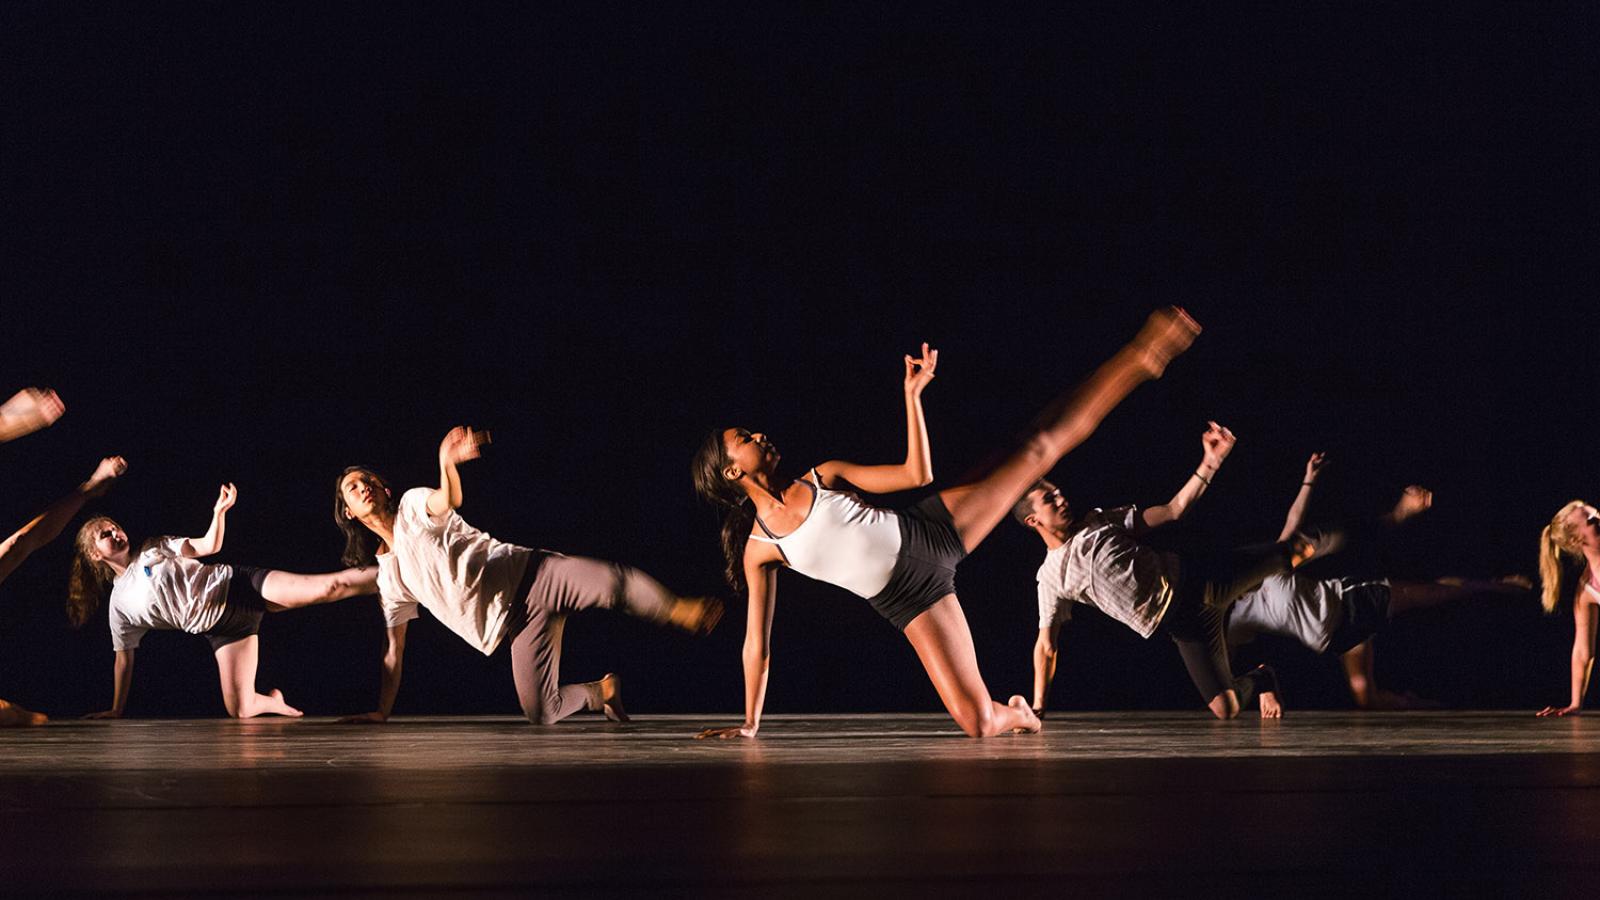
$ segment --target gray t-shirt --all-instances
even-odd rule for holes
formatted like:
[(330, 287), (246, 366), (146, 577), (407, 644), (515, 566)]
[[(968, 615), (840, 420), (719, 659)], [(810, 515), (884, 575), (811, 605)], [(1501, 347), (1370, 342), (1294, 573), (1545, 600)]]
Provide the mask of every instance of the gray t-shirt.
[(1095, 509), (1081, 519), (1080, 528), (1062, 546), (1049, 551), (1037, 574), (1040, 629), (1070, 620), (1072, 602), (1090, 604), (1148, 639), (1157, 628), (1170, 602), (1177, 581), (1178, 563), (1176, 555), (1152, 550), (1134, 535), (1138, 527), (1138, 507), (1127, 506), (1108, 510)]

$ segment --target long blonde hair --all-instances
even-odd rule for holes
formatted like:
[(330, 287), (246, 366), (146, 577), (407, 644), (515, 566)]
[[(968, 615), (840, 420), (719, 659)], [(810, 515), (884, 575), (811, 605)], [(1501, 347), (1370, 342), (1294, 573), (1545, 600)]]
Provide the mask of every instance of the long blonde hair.
[(1564, 505), (1541, 531), (1539, 547), (1539, 570), (1542, 591), (1541, 600), (1546, 613), (1554, 612), (1559, 602), (1563, 586), (1564, 568), (1562, 558), (1563, 554), (1575, 557), (1579, 556), (1577, 537), (1568, 521), (1571, 513), (1586, 506), (1582, 500), (1573, 500)]
[(106, 516), (94, 516), (81, 526), (74, 540), (75, 551), (70, 570), (66, 606), (69, 623), (75, 628), (83, 626), (105, 598), (116, 573), (110, 565), (91, 556), (96, 532), (106, 523), (119, 527), (115, 521)]

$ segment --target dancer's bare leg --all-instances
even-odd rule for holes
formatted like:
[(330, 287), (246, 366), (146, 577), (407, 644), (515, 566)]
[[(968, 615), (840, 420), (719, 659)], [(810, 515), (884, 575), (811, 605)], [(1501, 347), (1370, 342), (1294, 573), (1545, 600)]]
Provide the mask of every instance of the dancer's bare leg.
[(1041, 727), (1040, 721), (1029, 707), (1026, 698), (1016, 694), (1004, 705), (993, 701), (979, 670), (968, 625), (956, 596), (952, 593), (912, 620), (904, 633), (915, 649), (946, 708), (958, 725), (969, 737), (985, 737), (1013, 731), (1038, 732)]
[(1370, 707), (1377, 691), (1374, 677), (1375, 665), (1371, 638), (1343, 653), (1341, 660), (1352, 695), (1358, 707), (1365, 709)]
[(4, 700), (0, 698), (0, 727), (23, 727), (43, 725), (48, 721), (48, 717), (43, 714), (26, 709)]
[(1028, 435), (1017, 449), (966, 481), (939, 493), (968, 552), (975, 548), (1009, 512), (1018, 499), (1068, 452), (1088, 438), (1114, 407), (1142, 382), (1160, 377), (1169, 361), (1189, 346), (1201, 328), (1182, 310), (1170, 307), (1153, 313), (1136, 337), (1083, 382), (1048, 405), (1035, 420)]
[(215, 651), (224, 702), (230, 717), (247, 718), (268, 714), (298, 717), (304, 714), (285, 702), (282, 692), (275, 689), (264, 695), (256, 692), (255, 681), (258, 667), (259, 641), (257, 636), (252, 636), (226, 644)]
[(1457, 578), (1442, 578), (1435, 582), (1391, 581), (1389, 615), (1391, 619), (1415, 610), (1441, 605), (1481, 594), (1506, 594), (1525, 595), (1529, 589), (1521, 582), (1513, 580), (1477, 580)]
[(270, 570), (263, 580), (261, 591), (270, 611), (277, 612), (322, 603), (331, 602), (377, 591), (377, 566), (347, 569), (339, 572), (311, 575)]
[(54, 502), (41, 513), (0, 543), (0, 581), (4, 580), (32, 553), (55, 539), (88, 499), (104, 494), (126, 470), (127, 464), (121, 457), (108, 457), (101, 460), (89, 478), (70, 493)]

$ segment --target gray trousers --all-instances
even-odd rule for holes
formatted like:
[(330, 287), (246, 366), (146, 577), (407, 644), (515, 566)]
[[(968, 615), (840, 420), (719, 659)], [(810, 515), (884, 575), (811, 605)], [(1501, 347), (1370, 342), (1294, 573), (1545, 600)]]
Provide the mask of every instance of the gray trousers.
[(511, 652), (514, 681), (524, 716), (536, 724), (552, 724), (582, 709), (600, 709), (599, 683), (558, 684), (562, 636), (567, 615), (586, 609), (611, 609), (658, 621), (665, 620), (676, 597), (661, 584), (638, 569), (612, 562), (535, 550), (522, 581), (528, 590), (511, 608)]

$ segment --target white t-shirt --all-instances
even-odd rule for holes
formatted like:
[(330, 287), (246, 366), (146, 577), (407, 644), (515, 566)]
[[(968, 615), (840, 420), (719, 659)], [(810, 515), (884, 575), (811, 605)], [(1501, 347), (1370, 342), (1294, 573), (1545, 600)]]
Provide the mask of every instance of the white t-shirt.
[(513, 594), (521, 579), (533, 551), (497, 540), (465, 522), (453, 509), (440, 517), (433, 517), (426, 507), (432, 488), (421, 487), (407, 490), (400, 500), (393, 528), (394, 541), (389, 553), (378, 555), (380, 604), (388, 626), (392, 627), (418, 617), (417, 606), (425, 607), (444, 625), (486, 655), (492, 654), (504, 637)]
[(137, 649), (145, 632), (152, 629), (203, 633), (215, 625), (223, 613), (232, 569), (229, 565), (203, 563), (194, 558), (181, 555), (179, 549), (185, 537), (162, 537), (140, 552), (130, 565), (114, 580), (109, 602), (109, 621), (114, 651)]
[[(1266, 633), (1292, 638), (1318, 653), (1326, 652), (1335, 633), (1345, 620), (1345, 592), (1368, 583), (1346, 578), (1319, 580), (1285, 573), (1268, 576), (1259, 587), (1243, 595), (1228, 609), (1226, 631), (1228, 645), (1235, 646), (1250, 642), (1257, 634)], [(1387, 585), (1386, 580), (1375, 583)]]

